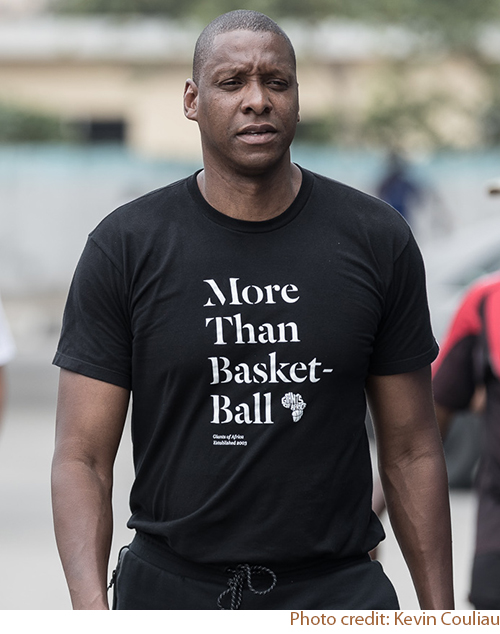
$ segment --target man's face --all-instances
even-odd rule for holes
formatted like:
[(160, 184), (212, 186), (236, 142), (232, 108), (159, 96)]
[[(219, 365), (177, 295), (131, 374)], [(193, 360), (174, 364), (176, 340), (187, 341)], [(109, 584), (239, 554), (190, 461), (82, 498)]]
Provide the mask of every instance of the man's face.
[(237, 30), (216, 36), (208, 61), (202, 66), (198, 85), (188, 80), (185, 93), (185, 112), (187, 117), (198, 122), (201, 135), (205, 167), (228, 170), (246, 174), (256, 174), (263, 173), (283, 160), (289, 160), (289, 147), (293, 139), (298, 119), (298, 87), (294, 65), (290, 50), (282, 37), (274, 33)]

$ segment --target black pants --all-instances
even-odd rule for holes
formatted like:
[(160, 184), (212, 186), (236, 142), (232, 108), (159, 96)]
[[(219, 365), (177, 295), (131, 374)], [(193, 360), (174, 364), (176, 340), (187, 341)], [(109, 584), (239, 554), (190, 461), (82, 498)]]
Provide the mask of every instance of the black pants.
[(469, 599), (476, 609), (493, 610), (500, 610), (500, 552), (493, 552), (477, 555), (475, 556), (473, 566), (471, 588)]
[(185, 561), (166, 551), (164, 546), (148, 536), (139, 533), (130, 545), (121, 551), (118, 565), (114, 575), (114, 591), (113, 610), (198, 610), (227, 609), (272, 610), (306, 609), (347, 610), (398, 609), (399, 605), (395, 590), (378, 562), (371, 561), (368, 555), (342, 562), (337, 565), (327, 564), (294, 571), (282, 571), (259, 567), (243, 567), (228, 572)]

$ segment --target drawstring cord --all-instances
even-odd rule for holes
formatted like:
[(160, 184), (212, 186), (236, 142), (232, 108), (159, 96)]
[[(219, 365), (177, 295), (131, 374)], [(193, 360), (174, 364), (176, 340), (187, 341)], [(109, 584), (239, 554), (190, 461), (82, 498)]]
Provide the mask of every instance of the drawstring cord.
[[(240, 564), (234, 569), (229, 568), (228, 571), (234, 574), (228, 580), (228, 588), (219, 595), (217, 602), (219, 609), (223, 610), (228, 609), (222, 606), (222, 600), (227, 594), (231, 594), (230, 610), (237, 610), (241, 606), (243, 589), (246, 581), (246, 583), (250, 591), (257, 595), (265, 595), (272, 591), (276, 585), (277, 581), (275, 573), (268, 568), (261, 566), (244, 564)], [(271, 584), (266, 590), (260, 591), (256, 590), (252, 584), (252, 574), (259, 575), (263, 575), (267, 574), (271, 576), (272, 580)]]

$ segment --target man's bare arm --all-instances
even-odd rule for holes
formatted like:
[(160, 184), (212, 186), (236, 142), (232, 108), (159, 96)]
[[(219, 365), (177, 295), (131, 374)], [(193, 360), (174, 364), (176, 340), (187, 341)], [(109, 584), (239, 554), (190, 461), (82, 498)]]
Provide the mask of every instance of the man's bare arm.
[(107, 570), (113, 529), (112, 510), (112, 500), (113, 466), (122, 433), (129, 401), (129, 392), (122, 388), (61, 369), (57, 413), (55, 450), (52, 469), (52, 491), (54, 522), (57, 544), (67, 581), (74, 609), (108, 609), (107, 594)]
[[(454, 411), (439, 405), (438, 403), (435, 403), (435, 413), (442, 440), (444, 441), (447, 435), (452, 420), (455, 413)], [(382, 515), (386, 508), (382, 485), (380, 480), (378, 477), (374, 482), (373, 490), (372, 505), (373, 510), (379, 517)]]
[(447, 477), (440, 435), (435, 416), (432, 396), (430, 367), (414, 372), (390, 376), (370, 376), (367, 385), (367, 392), (377, 440), (379, 470), (391, 523), (414, 582), (421, 609), (454, 609), (453, 596), (451, 530)]

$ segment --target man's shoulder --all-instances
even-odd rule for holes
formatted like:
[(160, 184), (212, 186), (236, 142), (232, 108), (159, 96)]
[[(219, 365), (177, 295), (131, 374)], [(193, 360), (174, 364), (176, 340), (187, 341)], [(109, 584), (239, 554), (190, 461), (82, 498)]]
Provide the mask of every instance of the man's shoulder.
[(397, 218), (399, 222), (403, 221), (406, 224), (401, 215), (389, 204), (374, 195), (348, 184), (315, 172), (304, 170), (308, 172), (314, 180), (317, 188), (321, 195), (334, 196), (336, 200), (340, 199), (346, 204), (350, 203), (362, 211), (367, 212), (369, 211), (378, 212), (393, 218)]
[(99, 234), (110, 230), (127, 229), (138, 230), (148, 224), (151, 231), (151, 224), (177, 212), (186, 202), (188, 191), (187, 184), (191, 176), (155, 189), (121, 205), (105, 217), (94, 230), (91, 235)]
[(166, 239), (175, 234), (175, 226), (188, 211), (189, 207), (194, 204), (190, 196), (188, 183), (191, 176), (149, 192), (135, 199), (120, 206), (105, 217), (89, 234), (89, 242), (98, 247), (102, 251), (114, 262), (120, 261), (124, 258), (139, 258), (141, 253), (151, 252), (158, 238)]
[(346, 228), (371, 238), (393, 240), (406, 244), (411, 233), (409, 225), (399, 212), (386, 202), (371, 194), (329, 177), (313, 172), (308, 172), (314, 180), (315, 201), (323, 213), (330, 214), (335, 223), (340, 223)]

